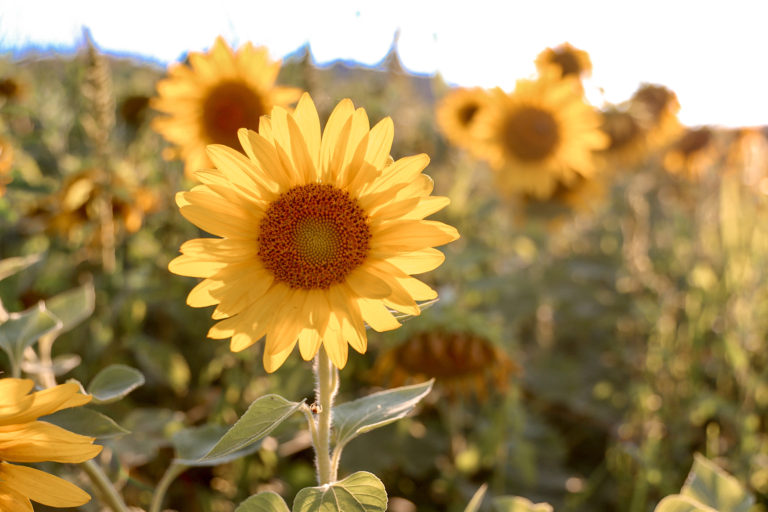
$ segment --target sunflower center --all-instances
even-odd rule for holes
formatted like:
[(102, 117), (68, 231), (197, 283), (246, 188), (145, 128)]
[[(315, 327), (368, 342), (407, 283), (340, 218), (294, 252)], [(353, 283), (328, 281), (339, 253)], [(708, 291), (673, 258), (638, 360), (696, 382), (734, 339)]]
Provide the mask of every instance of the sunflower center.
[(367, 214), (348, 193), (331, 185), (314, 183), (295, 187), (283, 194), (269, 206), (260, 226), (258, 241), (258, 254), (264, 265), (276, 278), (293, 288), (312, 289), (327, 289), (333, 284), (342, 282), (349, 273), (365, 261), (369, 247), (370, 232)]
[(203, 123), (205, 134), (211, 142), (225, 145), (235, 148), (240, 148), (237, 133), (239, 128), (247, 128), (257, 130), (260, 116), (267, 113), (262, 97), (246, 83), (237, 81), (232, 81), (219, 84), (211, 90), (203, 105)]
[(509, 153), (520, 160), (527, 161), (534, 161), (541, 160), (551, 155), (559, 140), (558, 126), (552, 114), (545, 110), (534, 107), (522, 107), (511, 113), (507, 120), (504, 132), (504, 142)]
[(467, 126), (471, 123), (479, 109), (479, 105), (475, 103), (471, 103), (463, 106), (458, 110), (457, 116), (461, 126)]
[(553, 53), (550, 60), (561, 68), (561, 72), (563, 77), (571, 75), (580, 75), (582, 71), (580, 63), (575, 53), (568, 51), (561, 51)]
[(631, 114), (624, 112), (616, 112), (618, 113), (607, 115), (604, 119), (604, 124), (603, 129), (609, 135), (610, 143), (607, 151), (615, 151), (627, 146), (635, 140), (641, 135), (639, 126)]

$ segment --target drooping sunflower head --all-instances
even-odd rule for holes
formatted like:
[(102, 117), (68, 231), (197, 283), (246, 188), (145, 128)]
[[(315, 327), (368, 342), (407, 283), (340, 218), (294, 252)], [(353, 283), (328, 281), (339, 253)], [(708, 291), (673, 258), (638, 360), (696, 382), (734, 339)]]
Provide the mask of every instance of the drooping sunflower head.
[(632, 166), (642, 161), (648, 154), (647, 132), (631, 112), (613, 107), (602, 111), (602, 123), (601, 128), (609, 138), (609, 146), (598, 153), (607, 169), (613, 170), (617, 167), (625, 167)]
[(681, 134), (683, 127), (677, 117), (680, 107), (677, 97), (674, 92), (664, 86), (652, 84), (644, 84), (635, 92), (629, 102), (629, 110), (647, 134), (646, 138), (651, 148), (656, 149), (665, 145)]
[(52, 507), (75, 507), (85, 504), (90, 500), (90, 496), (79, 488), (65, 480), (34, 468), (12, 463), (31, 463), (48, 461), (64, 463), (80, 463), (95, 457), (103, 447), (93, 444), (94, 438), (75, 434), (45, 421), (36, 421), (40, 418), (60, 410), (80, 406), (90, 401), (91, 397), (79, 393), (79, 386), (73, 382), (32, 393), (33, 381), (25, 379), (4, 378), (0, 380), (0, 511), (34, 512), (30, 500)]
[(590, 177), (596, 172), (591, 152), (607, 147), (608, 139), (600, 129), (600, 117), (592, 107), (585, 103), (573, 79), (553, 79), (548, 75), (536, 80), (519, 80), (513, 93), (506, 93), (498, 88), (491, 91), (491, 105), (479, 113), (477, 119), (478, 155), (488, 160), (492, 168), (497, 171), (497, 180), (500, 186), (513, 192), (525, 193), (542, 199), (551, 196), (559, 182), (569, 184), (579, 176)]
[(537, 69), (542, 73), (548, 68), (553, 66), (558, 69), (562, 77), (570, 76), (572, 77), (583, 78), (590, 75), (592, 70), (592, 65), (591, 60), (587, 52), (576, 48), (566, 42), (554, 48), (547, 48), (539, 54), (536, 60)]
[(454, 145), (467, 149), (473, 146), (475, 136), (473, 126), (478, 113), (488, 102), (488, 92), (481, 88), (458, 88), (451, 91), (443, 97), (437, 107), (436, 116), (438, 127), (446, 138)]
[(681, 175), (690, 179), (698, 178), (712, 165), (718, 154), (714, 133), (710, 127), (700, 127), (698, 128), (688, 128), (666, 152), (663, 159), (664, 168), (671, 173)]
[(367, 345), (365, 324), (380, 332), (400, 326), (392, 312), (419, 315), (418, 301), (435, 299), (436, 291), (412, 276), (440, 266), (445, 256), (433, 247), (459, 238), (455, 228), (424, 218), (448, 205), (448, 198), (431, 196), (432, 180), (422, 173), (430, 158), (422, 154), (393, 161), (389, 155), (393, 137), (393, 124), (388, 117), (371, 128), (365, 111), (345, 99), (333, 110), (322, 133), (314, 101), (305, 93), (292, 114), (282, 107), (273, 107), (270, 117), (263, 117), (258, 132), (241, 128), (238, 135), (245, 154), (223, 145), (211, 145), (207, 151), (216, 169), (196, 172), (196, 177), (202, 184), (177, 195), (177, 203), (186, 219), (219, 238), (192, 239), (181, 246), (182, 255), (170, 262), (169, 269), (176, 274), (206, 278), (190, 292), (187, 303), (194, 307), (217, 306), (212, 316), (219, 321), (207, 334), (214, 339), (231, 339), (230, 348), (239, 352), (265, 336), (264, 366), (270, 373), (279, 367), (298, 343), (303, 359), (311, 359), (322, 345), (335, 365), (342, 369), (348, 358), (348, 344), (363, 354)]
[(167, 77), (157, 84), (158, 96), (152, 103), (152, 107), (166, 115), (153, 120), (152, 127), (170, 142), (178, 146), (180, 156), (185, 162), (185, 172), (190, 178), (196, 170), (212, 167), (204, 149), (209, 144), (221, 144), (231, 147), (239, 147), (237, 131), (241, 128), (258, 129), (260, 117), (269, 113), (273, 106), (285, 106), (296, 101), (300, 94), (300, 89), (276, 86), (275, 82), (280, 68), (280, 62), (271, 61), (265, 48), (246, 43), (235, 51), (219, 36), (208, 53), (190, 53), (189, 64), (176, 64), (169, 69)]
[(435, 378), (438, 385), (451, 397), (468, 396), (473, 394), (482, 400), (488, 395), (490, 390), (502, 390), (507, 387), (511, 376), (519, 372), (519, 368), (512, 359), (485, 337), (469, 331), (456, 331), (437, 328), (432, 330), (418, 332), (399, 345), (385, 352), (377, 361), (373, 371), (374, 378), (379, 381), (388, 381), (389, 385), (396, 386)]

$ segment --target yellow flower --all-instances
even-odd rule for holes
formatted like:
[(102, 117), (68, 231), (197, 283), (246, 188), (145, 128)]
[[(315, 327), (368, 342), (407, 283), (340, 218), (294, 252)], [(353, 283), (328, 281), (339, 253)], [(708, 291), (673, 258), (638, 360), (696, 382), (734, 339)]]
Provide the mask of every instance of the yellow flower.
[(452, 144), (464, 148), (471, 148), (474, 137), (472, 127), (477, 114), (488, 101), (488, 92), (481, 88), (458, 88), (451, 91), (443, 97), (437, 107), (436, 114), (436, 121), (441, 131)]
[(277, 370), (298, 343), (303, 359), (312, 359), (322, 343), (336, 367), (343, 368), (347, 360), (348, 344), (362, 354), (367, 348), (364, 322), (378, 332), (393, 329), (400, 325), (388, 308), (416, 316), (420, 311), (416, 301), (435, 299), (436, 291), (411, 276), (439, 267), (445, 256), (433, 247), (458, 239), (457, 230), (442, 223), (423, 219), (450, 203), (446, 197), (431, 197), (432, 179), (421, 173), (430, 160), (425, 153), (393, 161), (389, 155), (393, 137), (393, 122), (387, 117), (371, 128), (364, 110), (343, 99), (332, 112), (322, 135), (317, 111), (309, 94), (303, 95), (293, 114), (278, 106), (260, 122), (259, 133), (242, 128), (238, 134), (246, 155), (223, 145), (209, 145), (208, 153), (216, 168), (195, 173), (202, 184), (176, 196), (182, 214), (198, 227), (220, 238), (193, 239), (181, 245), (181, 255), (168, 266), (176, 274), (206, 278), (191, 291), (186, 302), (193, 307), (217, 305), (212, 318), (222, 320), (211, 328), (207, 336), (217, 339), (231, 338), (230, 349), (239, 352), (265, 336), (264, 365), (268, 373)]
[(708, 168), (712, 166), (719, 155), (715, 142), (714, 132), (708, 126), (699, 128), (688, 128), (666, 152), (663, 159), (663, 166), (669, 173), (681, 175), (687, 178), (693, 179), (700, 177)]
[(587, 52), (576, 48), (566, 42), (554, 48), (547, 48), (539, 54), (536, 60), (537, 69), (541, 72), (545, 72), (548, 67), (553, 66), (557, 68), (562, 77), (571, 76), (582, 78), (591, 74), (592, 66), (590, 58)]
[(170, 142), (179, 146), (180, 157), (185, 161), (185, 173), (190, 178), (196, 170), (212, 167), (204, 149), (209, 144), (222, 144), (232, 147), (238, 147), (237, 129), (242, 128), (258, 129), (259, 117), (269, 113), (273, 106), (284, 106), (296, 101), (301, 93), (299, 89), (274, 86), (280, 67), (280, 62), (269, 61), (267, 49), (262, 47), (255, 48), (248, 42), (235, 52), (219, 36), (208, 54), (194, 52), (189, 55), (189, 65), (177, 64), (169, 68), (168, 77), (157, 84), (158, 96), (152, 103), (152, 107), (169, 115), (154, 119), (152, 126)]
[(515, 193), (525, 193), (544, 200), (551, 195), (559, 183), (569, 185), (579, 177), (590, 178), (596, 172), (591, 152), (608, 146), (607, 136), (599, 129), (601, 117), (584, 101), (574, 78), (555, 78), (551, 72), (544, 75), (538, 80), (519, 80), (514, 91), (508, 94), (497, 88), (491, 92), (491, 105), (477, 114), (476, 125), (480, 156), (486, 159), (497, 173), (497, 181), (502, 189)]
[(9, 462), (34, 463), (48, 461), (66, 463), (79, 463), (91, 459), (101, 451), (102, 447), (93, 444), (93, 438), (75, 434), (52, 424), (36, 419), (60, 410), (82, 405), (90, 401), (91, 397), (79, 393), (79, 386), (73, 382), (29, 394), (33, 386), (33, 381), (24, 379), (6, 378), (0, 380), (0, 511), (34, 512), (30, 500), (52, 507), (76, 507), (90, 501), (90, 496), (76, 486), (60, 478), (30, 467), (16, 465)]
[(609, 146), (598, 153), (606, 168), (634, 166), (640, 162), (649, 155), (647, 132), (631, 112), (615, 108), (608, 108), (602, 114), (602, 123), (601, 128), (609, 137)]
[(644, 84), (635, 92), (629, 102), (629, 111), (646, 133), (646, 138), (650, 149), (658, 149), (668, 144), (683, 131), (683, 127), (677, 117), (680, 105), (674, 92), (663, 86), (651, 84)]

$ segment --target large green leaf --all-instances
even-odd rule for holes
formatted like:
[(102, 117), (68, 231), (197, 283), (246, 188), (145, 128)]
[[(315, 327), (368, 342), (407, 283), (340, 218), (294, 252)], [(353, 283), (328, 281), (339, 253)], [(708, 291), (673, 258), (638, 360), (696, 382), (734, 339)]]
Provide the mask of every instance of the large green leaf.
[(362, 471), (357, 472), (342, 480), (329, 485), (305, 488), (298, 492), (294, 501), (293, 512), (385, 512), (387, 508), (387, 495), (383, 484), (375, 475)]
[(259, 398), (252, 403), (244, 414), (220, 439), (206, 455), (200, 458), (198, 462), (211, 461), (232, 454), (262, 439), (287, 418), (299, 409), (301, 402), (291, 402), (276, 394), (270, 394)]
[(19, 272), (41, 260), (42, 256), (41, 254), (36, 254), (23, 257), (13, 257), (0, 260), (0, 281)]
[(277, 493), (270, 491), (265, 491), (249, 497), (236, 508), (234, 512), (290, 512), (288, 507), (284, 500)]
[(94, 309), (94, 304), (95, 292), (92, 284), (88, 283), (77, 288), (72, 289), (55, 296), (45, 301), (46, 308), (57, 318), (62, 322), (62, 331), (68, 331), (82, 321), (90, 316)]
[(552, 512), (553, 508), (549, 503), (536, 503), (536, 504), (525, 498), (517, 496), (502, 496), (494, 499), (493, 502), (494, 509), (498, 512)]
[(693, 466), (681, 491), (681, 495), (689, 497), (720, 512), (747, 512), (754, 502), (753, 498), (746, 490), (739, 481), (712, 462), (701, 455), (696, 453)]
[(175, 463), (187, 466), (215, 466), (251, 454), (259, 449), (260, 443), (253, 443), (242, 449), (220, 457), (201, 460), (216, 444), (229, 429), (228, 426), (207, 424), (201, 426), (182, 429), (173, 436), (172, 443), (176, 452)]
[(423, 383), (378, 392), (334, 407), (333, 414), (334, 433), (337, 446), (343, 446), (358, 435), (389, 424), (407, 415), (431, 390), (434, 379)]
[(108, 403), (116, 401), (122, 398), (138, 387), (144, 384), (144, 376), (137, 370), (131, 367), (119, 364), (115, 364), (107, 367), (100, 371), (93, 379), (88, 386), (87, 390), (93, 397), (94, 403)]
[(654, 510), (654, 512), (718, 512), (717, 510), (705, 505), (690, 497), (676, 494), (674, 495), (668, 496), (660, 501)]
[(127, 434), (130, 432), (120, 426), (110, 418), (94, 410), (84, 407), (79, 407), (75, 408), (65, 409), (39, 419), (59, 426), (69, 431), (83, 435), (102, 439), (115, 437)]
[(468, 504), (464, 511), (465, 512), (477, 512), (479, 509), (485, 496), (487, 489), (487, 484), (483, 484), (475, 493)]
[(9, 319), (0, 325), (0, 347), (7, 352), (9, 356), (17, 366), (20, 362), (24, 349), (36, 342), (39, 338), (60, 328), (62, 323), (49, 312), (42, 302), (37, 305), (23, 312), (11, 314)]

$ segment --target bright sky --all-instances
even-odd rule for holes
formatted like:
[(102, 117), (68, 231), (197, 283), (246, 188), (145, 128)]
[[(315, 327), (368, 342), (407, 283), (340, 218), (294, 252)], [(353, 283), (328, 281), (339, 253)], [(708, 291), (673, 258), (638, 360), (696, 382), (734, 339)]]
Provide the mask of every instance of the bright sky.
[(166, 62), (177, 60), (185, 51), (207, 49), (219, 33), (233, 45), (247, 41), (268, 46), (273, 57), (284, 57), (308, 42), (318, 64), (341, 58), (369, 64), (380, 62), (390, 47), (395, 31), (400, 29), (399, 50), (402, 62), (409, 71), (432, 74), (438, 70), (449, 83), (513, 89), (515, 80), (534, 74), (533, 60), (542, 49), (567, 41), (590, 53), (594, 68), (589, 97), (595, 103), (626, 100), (642, 81), (663, 84), (676, 92), (682, 106), (680, 117), (688, 125), (717, 124), (728, 126), (768, 125), (768, 68), (766, 64), (768, 4), (765, 0), (636, 0), (631, 2), (619, 0), (469, 0), (459, 1), (408, 0), (366, 1), (336, 0), (263, 0), (202, 2), (171, 0), (141, 0), (115, 2), (104, 0), (0, 0), (0, 51), (17, 50), (30, 45), (71, 49), (82, 40), (82, 26), (88, 26), (96, 43), (105, 51), (131, 54)]

